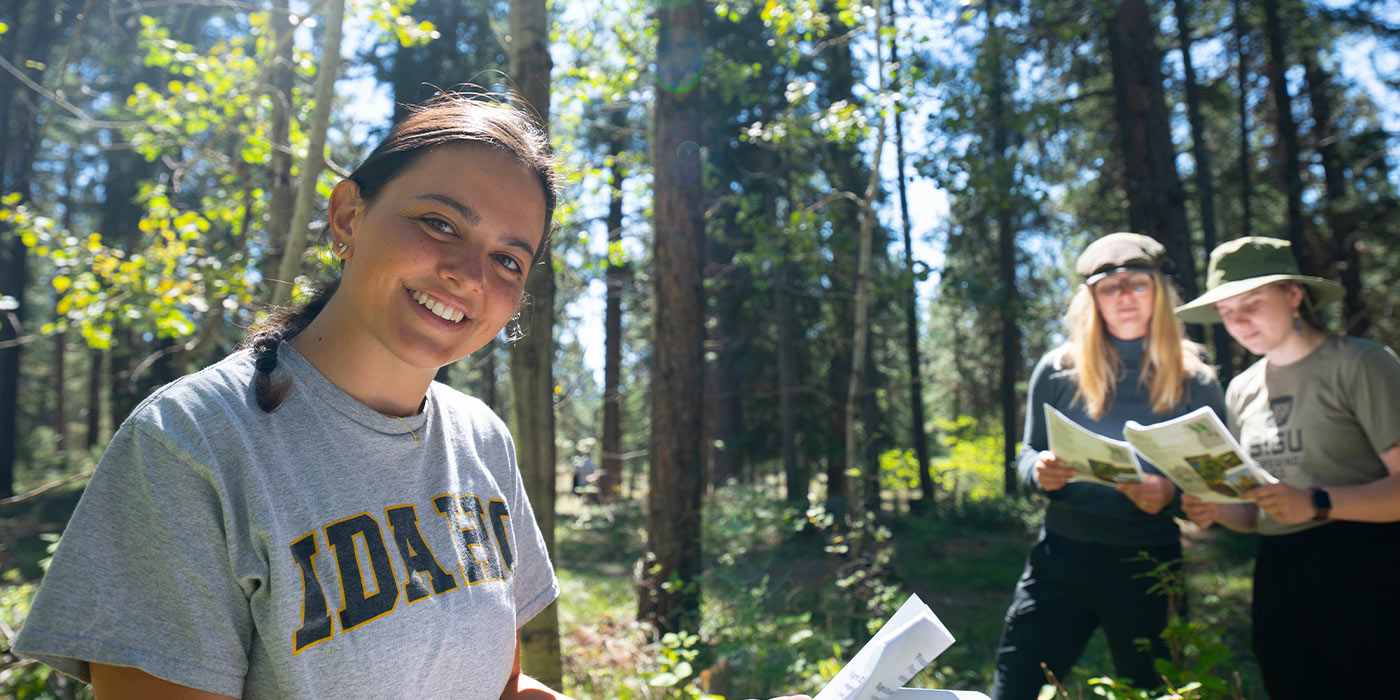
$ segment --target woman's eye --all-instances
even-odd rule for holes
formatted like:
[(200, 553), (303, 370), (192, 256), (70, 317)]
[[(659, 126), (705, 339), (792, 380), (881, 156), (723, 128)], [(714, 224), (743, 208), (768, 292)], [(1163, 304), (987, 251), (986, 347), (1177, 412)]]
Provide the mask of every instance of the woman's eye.
[(457, 235), (451, 224), (440, 218), (428, 216), (420, 219), (424, 224), (435, 232), (446, 235)]
[(507, 269), (513, 272), (519, 272), (522, 268), (520, 263), (514, 258), (508, 255), (501, 254), (496, 256), (498, 261)]

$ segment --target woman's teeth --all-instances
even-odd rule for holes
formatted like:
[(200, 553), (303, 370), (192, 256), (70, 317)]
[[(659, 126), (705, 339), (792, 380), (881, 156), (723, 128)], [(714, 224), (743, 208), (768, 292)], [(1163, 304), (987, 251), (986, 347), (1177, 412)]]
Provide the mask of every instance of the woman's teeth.
[(436, 301), (427, 295), (421, 292), (416, 291), (411, 295), (416, 301), (436, 315), (447, 320), (454, 322), (460, 322), (465, 316), (464, 312), (442, 304)]

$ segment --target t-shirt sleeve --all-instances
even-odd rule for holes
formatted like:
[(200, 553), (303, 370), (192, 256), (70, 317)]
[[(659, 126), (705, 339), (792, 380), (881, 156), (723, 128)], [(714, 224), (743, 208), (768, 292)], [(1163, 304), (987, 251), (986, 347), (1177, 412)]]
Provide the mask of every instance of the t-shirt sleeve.
[(225, 536), (224, 507), (207, 468), (173, 445), (152, 426), (129, 422), (114, 436), (67, 527), (16, 644), (16, 653), (39, 660), (82, 680), (89, 680), (89, 662), (134, 667), (174, 683), (226, 695), (241, 696), (253, 626), (247, 596), (235, 580)]
[(515, 539), (512, 579), (513, 593), (516, 604), (516, 625), (518, 629), (543, 610), (559, 595), (559, 585), (540, 528), (535, 518), (521, 477), (517, 467), (513, 443), (507, 434), (505, 438), (510, 456), (511, 476), (511, 509)]
[(1352, 397), (1352, 408), (1373, 449), (1379, 455), (1400, 441), (1400, 359), (1391, 348), (1381, 345), (1366, 348), (1352, 365), (1347, 395)]

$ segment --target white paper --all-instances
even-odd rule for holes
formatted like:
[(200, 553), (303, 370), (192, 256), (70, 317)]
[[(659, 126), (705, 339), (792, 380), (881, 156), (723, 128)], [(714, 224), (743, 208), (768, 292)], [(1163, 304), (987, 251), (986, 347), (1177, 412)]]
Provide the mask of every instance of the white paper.
[(976, 691), (956, 690), (909, 688), (900, 688), (890, 696), (891, 700), (990, 700), (987, 695)]
[(1110, 438), (1090, 431), (1067, 417), (1049, 404), (1043, 404), (1049, 445), (1052, 452), (1077, 473), (1072, 480), (1083, 481), (1111, 486), (1121, 483), (1144, 481), (1144, 474), (1136, 458), (1133, 446), (1127, 442)]
[(1252, 461), (1208, 405), (1182, 416), (1163, 422), (1145, 426), (1131, 420), (1125, 425), (1124, 436), (1137, 450), (1182, 490), (1205, 501), (1219, 503), (1239, 503), (1250, 502), (1238, 496), (1258, 485), (1277, 483), (1277, 479)]
[(900, 687), (955, 642), (954, 638), (928, 607), (916, 595), (912, 595), (875, 635), (813, 700), (890, 700), (905, 691)]

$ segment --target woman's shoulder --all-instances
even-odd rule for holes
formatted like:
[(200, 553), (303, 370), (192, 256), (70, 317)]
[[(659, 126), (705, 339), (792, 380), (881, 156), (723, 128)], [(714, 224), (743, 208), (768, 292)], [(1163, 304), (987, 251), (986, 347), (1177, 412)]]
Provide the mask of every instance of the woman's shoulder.
[(219, 415), (256, 408), (251, 388), (254, 370), (251, 352), (240, 349), (204, 369), (183, 376), (159, 388), (138, 405), (124, 423), (136, 426), (147, 426), (165, 430), (175, 427), (173, 421), (199, 423)]
[(1400, 358), (1394, 350), (1388, 346), (1370, 339), (1336, 334), (1332, 334), (1324, 345), (1330, 349), (1331, 353), (1337, 355), (1342, 361), (1363, 360), (1385, 363), (1400, 363)]
[(468, 426), (475, 432), (491, 432), (509, 435), (509, 430), (504, 422), (489, 405), (480, 399), (440, 382), (434, 381), (430, 387), (433, 397), (445, 419), (458, 426)]

